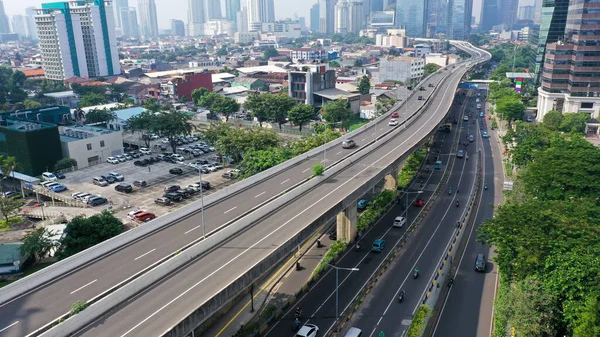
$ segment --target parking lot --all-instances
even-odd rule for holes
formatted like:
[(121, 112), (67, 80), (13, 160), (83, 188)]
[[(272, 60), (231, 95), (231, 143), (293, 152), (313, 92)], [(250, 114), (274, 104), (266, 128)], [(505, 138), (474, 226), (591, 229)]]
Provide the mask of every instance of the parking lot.
[[(72, 193), (81, 192), (101, 195), (111, 202), (116, 216), (125, 219), (128, 212), (137, 209), (142, 209), (154, 213), (158, 216), (190, 203), (200, 198), (200, 193), (195, 194), (188, 199), (166, 206), (155, 204), (154, 200), (164, 194), (164, 188), (169, 185), (178, 185), (184, 188), (190, 184), (200, 183), (200, 176), (196, 169), (187, 165), (196, 160), (206, 160), (210, 162), (217, 162), (215, 157), (216, 153), (212, 152), (195, 157), (189, 154), (182, 154), (185, 158), (184, 163), (170, 163), (162, 161), (143, 167), (134, 165), (134, 161), (146, 159), (152, 156), (154, 157), (162, 153), (154, 150), (152, 154), (116, 164), (104, 163), (65, 174), (66, 178), (57, 181), (67, 186), (69, 190), (59, 193), (66, 197), (70, 197)], [(93, 177), (107, 176), (111, 172), (115, 172), (124, 176), (124, 183), (132, 184), (137, 180), (142, 180), (148, 183), (146, 187), (133, 187), (133, 193), (123, 193), (115, 191), (115, 187), (119, 182), (112, 183), (107, 186), (100, 186), (93, 184)], [(212, 189), (204, 193), (206, 195), (235, 182), (221, 176), (231, 168), (226, 167), (214, 172), (202, 174), (202, 180), (210, 182)], [(183, 173), (179, 175), (172, 174), (168, 171), (174, 168), (181, 168)], [(109, 203), (93, 207), (101, 211), (110, 207)], [(195, 143), (180, 145), (179, 147), (187, 147)]]

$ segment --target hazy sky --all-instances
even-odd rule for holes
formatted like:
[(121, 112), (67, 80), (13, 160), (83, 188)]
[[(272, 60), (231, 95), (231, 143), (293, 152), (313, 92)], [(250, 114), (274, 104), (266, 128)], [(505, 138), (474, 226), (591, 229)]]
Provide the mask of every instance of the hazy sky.
[[(170, 20), (173, 19), (187, 20), (187, 0), (155, 0), (157, 8), (160, 29), (170, 27)], [(305, 16), (307, 25), (309, 24), (309, 8), (318, 0), (274, 0), (275, 4), (275, 14), (278, 19), (285, 18), (292, 18), (295, 13), (300, 17)], [(46, 1), (42, 0), (3, 0), (7, 15), (24, 14), (24, 8), (32, 6), (39, 7), (42, 2), (54, 2), (59, 0)], [(473, 16), (479, 17), (482, 0), (474, 0)], [(534, 0), (520, 0), (520, 5), (532, 5)], [(135, 7), (137, 4), (137, 0), (129, 0), (129, 5)], [(245, 0), (241, 0), (243, 4)]]

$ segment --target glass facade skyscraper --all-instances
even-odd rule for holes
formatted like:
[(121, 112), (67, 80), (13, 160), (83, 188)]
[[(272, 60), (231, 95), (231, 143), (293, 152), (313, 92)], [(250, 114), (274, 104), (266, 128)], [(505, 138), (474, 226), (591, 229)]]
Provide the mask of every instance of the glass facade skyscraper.
[(405, 28), (407, 36), (412, 37), (425, 37), (427, 31), (428, 7), (429, 0), (405, 0), (396, 2), (396, 26), (399, 28)]
[(471, 32), (472, 0), (448, 0), (447, 16), (446, 37), (450, 39), (461, 40), (467, 39)]
[(544, 61), (547, 44), (556, 42), (564, 36), (568, 10), (569, 6), (569, 0), (542, 0), (540, 4), (538, 1), (537, 5), (541, 5), (541, 7), (536, 8), (536, 14), (534, 18), (534, 26), (532, 33), (531, 42), (536, 49), (534, 53), (532, 63), (530, 68), (535, 75), (534, 81), (537, 86), (540, 82), (540, 75)]

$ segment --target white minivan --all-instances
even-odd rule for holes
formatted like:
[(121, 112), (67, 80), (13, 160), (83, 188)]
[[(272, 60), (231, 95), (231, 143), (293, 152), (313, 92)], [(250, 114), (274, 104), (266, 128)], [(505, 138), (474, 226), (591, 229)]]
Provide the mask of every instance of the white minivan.
[(59, 179), (52, 173), (50, 172), (45, 172), (40, 176), (42, 176), (42, 180), (47, 181), (55, 181)]
[(406, 222), (406, 218), (401, 216), (397, 216), (394, 220), (393, 227), (402, 228)]
[(351, 327), (346, 334), (345, 337), (362, 337), (362, 332), (360, 329), (353, 327)]

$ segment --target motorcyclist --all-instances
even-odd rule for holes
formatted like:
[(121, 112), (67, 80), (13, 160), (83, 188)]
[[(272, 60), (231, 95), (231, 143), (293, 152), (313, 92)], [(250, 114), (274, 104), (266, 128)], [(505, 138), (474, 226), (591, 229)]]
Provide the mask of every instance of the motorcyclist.
[(459, 203), (460, 204), (458, 199), (456, 202), (456, 207), (459, 207)]
[(486, 191), (488, 187), (487, 183), (484, 183), (484, 188)]
[(419, 268), (417, 267), (416, 266), (413, 273), (415, 278), (419, 275)]
[(402, 302), (405, 296), (405, 291), (402, 289), (399, 294), (398, 298), (399, 302)]
[(452, 194), (452, 190), (451, 186), (448, 190), (448, 193), (449, 195)]

